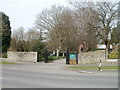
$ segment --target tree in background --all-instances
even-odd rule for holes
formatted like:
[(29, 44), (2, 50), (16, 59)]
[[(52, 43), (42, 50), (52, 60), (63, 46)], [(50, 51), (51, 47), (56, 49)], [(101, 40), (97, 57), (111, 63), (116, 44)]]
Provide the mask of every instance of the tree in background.
[(2, 56), (2, 14), (0, 14), (0, 56)]
[(114, 44), (115, 44), (119, 43), (119, 39), (120, 35), (118, 34), (120, 34), (118, 28), (114, 28), (112, 29), (111, 38), (111, 42), (109, 43)]
[(37, 27), (44, 29), (42, 30), (47, 30), (48, 33), (47, 38), (47, 47), (52, 50), (57, 52), (57, 57), (59, 56), (59, 52), (62, 51), (64, 54), (64, 52), (67, 48), (72, 51), (76, 50), (80, 44), (80, 42), (86, 41), (87, 43), (87, 47), (91, 48), (95, 48), (93, 46), (97, 47), (96, 46), (95, 35), (93, 34), (95, 34), (91, 28), (92, 27), (88, 25), (88, 21), (89, 22), (95, 23), (96, 22), (92, 20), (94, 19), (90, 19), (89, 14), (90, 12), (93, 16), (92, 10), (88, 10), (89, 8), (90, 7), (86, 7), (84, 11), (82, 6), (81, 8), (80, 8), (76, 10), (76, 9), (73, 10), (67, 7), (57, 6), (52, 6), (52, 8), (50, 9), (46, 9), (42, 11), (39, 15), (37, 15), (36, 19), (36, 23)]
[(111, 37), (112, 29), (116, 27), (117, 25), (117, 21), (116, 23), (117, 19), (118, 11), (117, 7), (117, 3), (114, 3), (110, 2), (112, 3), (108, 2), (99, 2), (95, 7), (95, 9), (97, 13), (99, 16), (100, 17), (95, 17), (94, 15), (94, 17), (98, 22), (99, 20), (99, 24), (97, 25), (95, 31), (96, 29), (96, 32), (98, 35), (103, 41), (106, 46), (106, 58), (108, 58), (108, 55), (110, 47)]
[(8, 48), (10, 47), (11, 35), (11, 28), (9, 18), (10, 17), (5, 14), (6, 13), (0, 12), (0, 15), (3, 17), (1, 18), (2, 20), (1, 19), (2, 23), (0, 24), (2, 24), (2, 28), (0, 30), (1, 34), (2, 38), (1, 36), (2, 44), (2, 53), (6, 53)]
[[(59, 15), (58, 20), (57, 18), (56, 23), (52, 28), (51, 32), (49, 32), (49, 42), (48, 40), (49, 44), (53, 46), (54, 46), (57, 53), (57, 58), (59, 55), (60, 50), (62, 53), (63, 51), (63, 55), (64, 57), (64, 53), (67, 48), (70, 50), (76, 50), (76, 45), (75, 47), (76, 43), (73, 41), (76, 41), (76, 34), (77, 34), (76, 30), (76, 26), (74, 20), (73, 14), (71, 10), (67, 8), (65, 8), (63, 12), (60, 14)], [(51, 42), (53, 43), (50, 44), (50, 42)]]
[(45, 43), (44, 42), (43, 43), (41, 39), (37, 39), (30, 42), (31, 45), (30, 46), (30, 51), (33, 51), (38, 53), (38, 61), (40, 61), (44, 60), (45, 47)]
[(21, 51), (25, 51), (24, 45), (25, 43), (24, 44), (25, 38), (25, 31), (23, 27), (19, 27), (17, 30), (13, 30), (11, 42), (10, 49), (8, 50)]
[(57, 51), (57, 58), (59, 55), (59, 53), (61, 49), (61, 44), (60, 39), (62, 36), (60, 35), (62, 34), (58, 32), (63, 30), (59, 28), (62, 28), (60, 27), (60, 23), (59, 20), (60, 22), (60, 17), (63, 12), (65, 8), (60, 6), (56, 7), (58, 6), (52, 6), (52, 8), (50, 9), (46, 9), (42, 11), (39, 15), (37, 15), (36, 19), (35, 23), (36, 21), (36, 26), (40, 28), (45, 31), (47, 31), (48, 35), (47, 34), (47, 39), (48, 43), (47, 44), (47, 48), (53, 49), (53, 51)]
[(40, 32), (34, 28), (30, 28), (27, 32), (26, 30), (25, 37), (25, 41), (32, 41), (38, 39), (40, 39), (41, 35), (40, 37)]
[(23, 51), (21, 52), (28, 51), (33, 51), (38, 52), (38, 60), (43, 60), (42, 57), (43, 55), (44, 57), (44, 46), (45, 46), (43, 41), (42, 40), (41, 38), (40, 40), (40, 32), (35, 29), (36, 28), (31, 28), (27, 31), (25, 32), (24, 28), (22, 27), (18, 28), (18, 29), (13, 31), (11, 43), (10, 49), (8, 50), (15, 51)]
[(27, 31), (25, 33), (25, 29), (23, 27), (19, 27), (17, 30), (13, 30), (12, 38), (11, 43), (11, 50), (18, 51), (32, 51), (31, 47), (32, 49), (32, 46), (35, 46), (33, 45), (37, 43), (34, 43), (37, 39), (39, 41), (40, 36), (39, 32), (35, 29), (31, 29), (31, 28)]
[(84, 51), (88, 51), (93, 50), (96, 48), (97, 41), (96, 37), (96, 33), (92, 27), (95, 27), (93, 26), (97, 25), (98, 21), (97, 21), (92, 17), (95, 16), (97, 17), (98, 16), (94, 10), (93, 8), (94, 4), (91, 2), (82, 2), (78, 3), (74, 2), (73, 3), (69, 3), (73, 6), (74, 6), (75, 10), (74, 8), (74, 15), (75, 21), (77, 28), (78, 32), (77, 30), (77, 36), (76, 34), (77, 38), (76, 42), (77, 41), (78, 42), (77, 45), (78, 46), (83, 43), (84, 43)]
[(42, 11), (43, 12), (38, 15), (37, 15), (36, 19), (36, 23), (37, 27), (41, 27), (43, 30), (47, 30), (48, 33), (47, 38), (47, 48), (49, 48), (49, 50), (56, 51), (57, 55), (58, 58), (60, 50), (64, 55), (64, 51), (68, 48), (70, 49), (68, 50), (74, 50), (78, 49), (76, 47), (78, 46), (76, 46), (78, 42), (76, 41), (78, 40), (77, 33), (80, 33), (76, 31), (78, 30), (77, 29), (74, 17), (73, 11), (67, 7), (57, 6), (52, 6), (52, 8), (50, 9), (46, 9)]
[(42, 39), (40, 38), (41, 36), (40, 37), (40, 32), (34, 28), (30, 28), (27, 32), (26, 30), (25, 37), (25, 45), (27, 50), (29, 51), (33, 51), (33, 46), (34, 48), (37, 44), (41, 44), (39, 43), (35, 43), (38, 42), (42, 42)]

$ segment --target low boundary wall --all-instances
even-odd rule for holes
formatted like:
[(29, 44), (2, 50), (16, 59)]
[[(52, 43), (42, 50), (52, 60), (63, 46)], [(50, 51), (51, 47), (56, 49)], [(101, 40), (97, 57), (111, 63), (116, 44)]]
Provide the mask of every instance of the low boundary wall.
[(9, 52), (11, 51), (7, 52), (7, 60), (12, 61), (18, 61), (27, 62), (28, 61), (33, 62), (37, 62), (37, 52)]
[[(80, 64), (98, 64), (100, 61), (101, 59), (102, 63), (111, 63), (107, 61), (109, 60), (107, 59), (105, 59), (105, 50), (96, 50), (98, 51), (87, 52), (79, 53), (78, 57), (79, 63)], [(113, 61), (112, 63), (114, 63)], [(115, 61), (115, 63), (116, 63), (116, 62)]]

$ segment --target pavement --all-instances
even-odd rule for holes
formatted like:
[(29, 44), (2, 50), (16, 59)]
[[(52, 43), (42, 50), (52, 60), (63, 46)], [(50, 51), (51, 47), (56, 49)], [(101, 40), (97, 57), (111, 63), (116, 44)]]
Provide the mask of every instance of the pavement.
[[(2, 60), (3, 61), (11, 62), (16, 63), (18, 64), (16, 65), (20, 64), (18, 65), (23, 65), (27, 67), (25, 68), (33, 66), (31, 67), (33, 68), (46, 69), (50, 69), (55, 70), (53, 69), (60, 70), (70, 70), (75, 71), (81, 73), (98, 73), (101, 71), (95, 70), (91, 70), (93, 69), (87, 70), (76, 70), (68, 69), (65, 67), (70, 66), (97, 66), (100, 64), (88, 64), (82, 65), (84, 64), (72, 65), (68, 65), (66, 64), (66, 60), (65, 59), (62, 59), (58, 60), (54, 60), (54, 61), (49, 63), (39, 62), (34, 63), (32, 62), (18, 62), (14, 61)], [(118, 64), (117, 63), (114, 63), (110, 64), (102, 64), (102, 66), (118, 66)], [(117, 72), (117, 70), (102, 70), (102, 72), (106, 73), (113, 72)]]

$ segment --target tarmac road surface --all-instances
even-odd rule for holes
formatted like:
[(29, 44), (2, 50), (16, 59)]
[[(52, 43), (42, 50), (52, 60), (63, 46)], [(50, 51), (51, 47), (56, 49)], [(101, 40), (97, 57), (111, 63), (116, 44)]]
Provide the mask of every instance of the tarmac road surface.
[(102, 72), (94, 71), (92, 73), (84, 72), (78, 72), (65, 69), (64, 68), (65, 64), (59, 63), (20, 63), (22, 64), (7, 65), (3, 65), (2, 70), (2, 88), (118, 88), (118, 74), (117, 70), (105, 71)]

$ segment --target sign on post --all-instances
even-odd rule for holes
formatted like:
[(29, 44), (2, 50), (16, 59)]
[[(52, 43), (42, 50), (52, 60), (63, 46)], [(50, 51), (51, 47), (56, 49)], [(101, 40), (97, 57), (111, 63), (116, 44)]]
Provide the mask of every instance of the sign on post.
[(76, 54), (69, 54), (69, 64), (75, 65), (76, 63), (77, 65), (76, 60)]
[(78, 51), (77, 49), (76, 53), (69, 53), (69, 50), (67, 48), (66, 53), (66, 64), (70, 64), (73, 65), (78, 64)]

